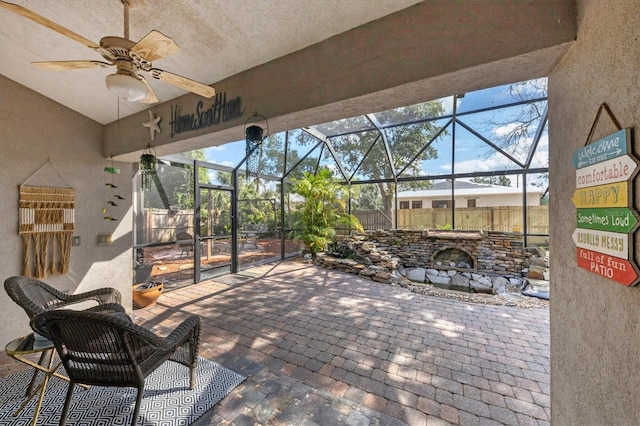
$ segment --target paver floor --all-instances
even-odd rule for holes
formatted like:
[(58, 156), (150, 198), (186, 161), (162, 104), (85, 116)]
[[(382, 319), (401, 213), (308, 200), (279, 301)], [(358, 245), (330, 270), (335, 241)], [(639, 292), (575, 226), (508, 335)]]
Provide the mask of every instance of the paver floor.
[(384, 425), (404, 424), (419, 425), (547, 425), (550, 419), (549, 376), (549, 318), (547, 308), (526, 309), (473, 304), (414, 294), (408, 290), (297, 262), (284, 262), (263, 266), (164, 294), (155, 307), (134, 311), (135, 320), (163, 333), (189, 314), (199, 314), (203, 321), (200, 354), (244, 375), (248, 378), (220, 403), (197, 421), (194, 426), (267, 424), (272, 425)]

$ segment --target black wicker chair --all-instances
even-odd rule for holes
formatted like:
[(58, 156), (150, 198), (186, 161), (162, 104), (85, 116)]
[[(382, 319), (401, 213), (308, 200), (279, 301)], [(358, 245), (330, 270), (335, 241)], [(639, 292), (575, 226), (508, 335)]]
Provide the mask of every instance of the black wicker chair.
[(85, 302), (96, 302), (98, 306), (90, 306), (88, 310), (107, 313), (124, 313), (125, 309), (121, 305), (121, 295), (116, 288), (103, 288), (78, 294), (66, 294), (39, 280), (27, 277), (19, 276), (14, 276), (5, 280), (4, 285), (5, 289), (8, 294), (18, 305), (24, 309), (30, 319), (48, 310), (58, 309)]
[(190, 367), (190, 388), (195, 386), (195, 369), (197, 365), (199, 336), (200, 332), (200, 318), (195, 315), (189, 317), (167, 336), (163, 338), (142, 327), (117, 316), (85, 311), (55, 310), (46, 312), (36, 317), (31, 323), (34, 330), (46, 335), (53, 341), (70, 381), (60, 422), (61, 426), (65, 425), (75, 384), (137, 388), (137, 397), (131, 424), (136, 424), (143, 392), (145, 378), (168, 359)]
[[(121, 305), (121, 294), (115, 288), (103, 288), (83, 293), (70, 295), (62, 292), (39, 280), (22, 276), (14, 276), (5, 280), (4, 286), (7, 293), (26, 313), (31, 320), (45, 311), (85, 303), (97, 303), (97, 306), (89, 306), (87, 310), (120, 315), (124, 318), (128, 318), (124, 309)], [(48, 350), (41, 353), (39, 364), (45, 365), (53, 354), (53, 350)], [(39, 372), (36, 368), (25, 395), (29, 395), (35, 385)]]

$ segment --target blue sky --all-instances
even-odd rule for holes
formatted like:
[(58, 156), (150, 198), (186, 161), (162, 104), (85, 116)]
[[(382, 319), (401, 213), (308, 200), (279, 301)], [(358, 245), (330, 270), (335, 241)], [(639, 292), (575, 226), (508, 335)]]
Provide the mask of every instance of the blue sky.
[[(455, 173), (483, 172), (501, 170), (517, 170), (519, 167), (458, 124), (456, 130)], [(506, 121), (518, 108), (512, 108), (468, 115), (458, 115), (459, 120), (465, 123), (489, 140), (493, 141), (512, 130), (515, 124), (493, 125), (487, 124), (490, 120), (501, 123)], [(509, 93), (510, 84), (468, 93), (458, 99), (457, 108), (458, 114), (483, 108), (497, 106), (517, 100)], [(245, 140), (241, 140), (205, 149), (206, 160), (210, 162), (235, 167), (245, 156)], [(451, 173), (451, 135), (436, 141), (434, 146), (438, 149), (438, 158), (423, 162), (422, 167), (424, 175), (435, 175)], [(520, 83), (516, 86), (527, 100), (545, 95), (539, 88), (546, 86), (546, 79)], [(548, 136), (545, 129), (530, 167), (548, 167)], [(452, 114), (454, 96), (441, 99), (446, 115)], [(519, 161), (524, 162), (528, 155), (528, 150), (506, 150)], [(516, 145), (528, 147), (532, 144), (532, 138), (521, 138)], [(512, 177), (512, 185), (516, 185), (516, 178)]]

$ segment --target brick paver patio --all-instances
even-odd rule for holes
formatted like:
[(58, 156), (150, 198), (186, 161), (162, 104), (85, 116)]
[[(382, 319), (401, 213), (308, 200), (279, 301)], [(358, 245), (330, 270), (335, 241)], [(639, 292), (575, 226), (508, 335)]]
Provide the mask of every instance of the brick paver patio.
[(198, 426), (215, 424), (362, 425), (426, 424), (495, 425), (547, 425), (550, 419), (549, 376), (549, 318), (547, 309), (526, 309), (474, 304), (414, 294), (407, 290), (296, 262), (284, 262), (264, 266), (164, 294), (155, 307), (133, 312), (136, 321), (154, 327), (160, 334), (190, 313), (200, 314), (203, 322), (200, 354), (248, 377), (246, 381), (194, 424)]
[(529, 425), (548, 424), (550, 416), (549, 381), (549, 322), (547, 309), (524, 309), (473, 304), (417, 295), (406, 290), (297, 262), (284, 262), (276, 265), (267, 265), (163, 295), (157, 307), (135, 312), (138, 320), (152, 324), (160, 319), (167, 326), (189, 313), (200, 314), (203, 320), (201, 355), (247, 375), (249, 379), (224, 400), (223, 404), (198, 424), (315, 424), (484, 424)]

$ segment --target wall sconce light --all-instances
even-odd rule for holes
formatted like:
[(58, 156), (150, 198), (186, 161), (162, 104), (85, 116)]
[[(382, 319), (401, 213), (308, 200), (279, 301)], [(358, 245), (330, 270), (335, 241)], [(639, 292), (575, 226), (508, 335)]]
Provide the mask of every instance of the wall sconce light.
[(140, 168), (142, 187), (143, 190), (150, 190), (153, 177), (156, 173), (156, 160), (155, 149), (149, 144), (148, 144), (140, 158)]
[[(254, 111), (253, 115), (248, 118), (245, 123), (246, 156), (246, 176), (248, 177), (252, 174), (257, 175), (259, 162), (261, 155), (262, 147), (262, 143), (269, 133), (269, 126), (266, 118)], [(253, 123), (259, 123), (260, 121), (264, 121), (264, 128), (256, 124), (250, 124)]]

